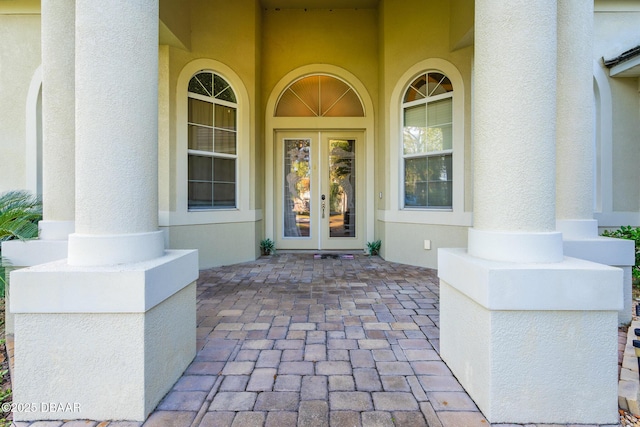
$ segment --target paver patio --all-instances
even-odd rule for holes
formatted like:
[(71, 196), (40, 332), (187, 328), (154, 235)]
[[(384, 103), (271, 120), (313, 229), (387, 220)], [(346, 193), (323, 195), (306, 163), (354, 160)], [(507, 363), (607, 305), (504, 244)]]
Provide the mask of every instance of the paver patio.
[[(490, 425), (439, 356), (438, 278), (435, 270), (390, 263), (378, 258), (355, 254), (354, 259), (314, 259), (312, 254), (283, 253), (252, 262), (202, 271), (198, 283), (197, 341), (198, 351), (195, 359), (145, 423), (144, 427), (214, 427), (363, 426), (458, 427)], [(141, 422), (35, 422), (32, 426), (78, 426), (120, 427), (139, 426)], [(29, 423), (15, 423), (20, 427)]]

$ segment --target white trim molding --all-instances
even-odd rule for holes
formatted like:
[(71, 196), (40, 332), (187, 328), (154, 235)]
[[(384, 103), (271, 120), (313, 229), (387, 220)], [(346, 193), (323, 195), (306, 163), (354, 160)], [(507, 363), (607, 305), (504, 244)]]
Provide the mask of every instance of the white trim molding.
[[(275, 234), (275, 198), (277, 182), (275, 175), (276, 165), (274, 136), (276, 131), (294, 129), (317, 130), (364, 130), (365, 144), (365, 197), (366, 201), (365, 210), (365, 240), (372, 240), (374, 236), (374, 217), (376, 197), (374, 184), (375, 180), (374, 174), (375, 168), (374, 145), (375, 136), (374, 105), (371, 97), (365, 86), (360, 79), (346, 69), (330, 64), (309, 64), (290, 71), (280, 79), (271, 92), (267, 101), (265, 112), (265, 206), (264, 212), (265, 222), (265, 237), (274, 238)], [(337, 77), (351, 86), (358, 96), (363, 104), (365, 117), (274, 117), (276, 104), (282, 92), (293, 82), (302, 77), (311, 74), (325, 74)]]
[(593, 68), (594, 74), (595, 122), (595, 160), (595, 200), (594, 217), (598, 222), (599, 228), (616, 228), (626, 225), (640, 225), (640, 212), (634, 212), (613, 211), (613, 193), (614, 189), (613, 176), (613, 105), (611, 89), (608, 76), (601, 63), (595, 59)]
[[(214, 59), (200, 58), (192, 61), (185, 65), (180, 72), (176, 85), (176, 115), (175, 176), (173, 182), (175, 186), (175, 212), (161, 213), (160, 225), (209, 224), (223, 222), (242, 222), (255, 215), (250, 212), (251, 174), (250, 165), (251, 151), (250, 153), (251, 114), (250, 102), (248, 92), (242, 80), (236, 72), (228, 66)], [(236, 172), (237, 180), (236, 185), (237, 197), (235, 209), (215, 209), (198, 211), (188, 210), (188, 185), (187, 181), (188, 173), (187, 161), (188, 155), (188, 131), (187, 126), (188, 104), (188, 84), (190, 79), (200, 71), (213, 71), (224, 78), (231, 86), (237, 96), (237, 147)], [(235, 212), (236, 221), (231, 221), (230, 212)]]
[(594, 61), (593, 69), (594, 77), (595, 125), (595, 198), (595, 212), (604, 214), (611, 213), (613, 209), (613, 198), (612, 193), (613, 189), (612, 178), (613, 174), (612, 133), (613, 120), (612, 113), (613, 109), (612, 104), (612, 95), (607, 76), (601, 65), (598, 61)]
[[(391, 94), (389, 109), (389, 122), (387, 138), (389, 180), (388, 195), (388, 209), (384, 215), (378, 217), (381, 221), (386, 221), (467, 226), (471, 225), (471, 213), (464, 212), (465, 168), (464, 156), (465, 150), (464, 142), (465, 128), (465, 85), (460, 71), (450, 62), (440, 58), (430, 58), (421, 61), (409, 68), (398, 80)], [(448, 77), (453, 86), (453, 133), (452, 140), (453, 181), (452, 208), (447, 210), (402, 208), (401, 196), (404, 192), (402, 188), (403, 183), (402, 172), (402, 99), (407, 87), (418, 74), (431, 71), (440, 72)]]
[(41, 113), (42, 66), (39, 66), (32, 76), (28, 91), (26, 103), (26, 118), (25, 122), (26, 152), (25, 160), (26, 166), (26, 187), (32, 194), (42, 194), (42, 124)]

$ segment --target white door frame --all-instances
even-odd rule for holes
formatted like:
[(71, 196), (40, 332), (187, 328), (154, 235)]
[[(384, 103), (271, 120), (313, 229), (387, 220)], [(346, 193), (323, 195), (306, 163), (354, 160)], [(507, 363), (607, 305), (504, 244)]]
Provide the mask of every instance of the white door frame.
[[(276, 177), (275, 184), (280, 186), (275, 192), (275, 232), (274, 239), (278, 248), (283, 249), (330, 250), (353, 250), (365, 247), (365, 190), (364, 131), (304, 130), (277, 130), (275, 140), (276, 162)], [(355, 156), (354, 187), (355, 204), (354, 208), (355, 218), (354, 237), (331, 237), (330, 228), (331, 215), (330, 208), (329, 144), (331, 140), (353, 140)], [(287, 153), (284, 148), (284, 140), (310, 141), (309, 164), (310, 195), (309, 204), (309, 236), (285, 236), (286, 225), (284, 201), (290, 196), (285, 188), (287, 179), (285, 165)], [(326, 195), (325, 209), (322, 208), (322, 195)]]
[[(279, 191), (280, 183), (276, 176), (276, 167), (275, 132), (279, 131), (303, 129), (308, 130), (318, 130), (329, 129), (339, 131), (361, 130), (364, 134), (364, 174), (365, 178), (364, 199), (364, 243), (374, 240), (374, 228), (376, 199), (374, 181), (375, 177), (374, 172), (375, 165), (374, 158), (374, 111), (372, 99), (362, 82), (351, 73), (339, 67), (326, 64), (312, 64), (295, 69), (284, 76), (274, 87), (268, 99), (265, 114), (265, 208), (264, 215), (265, 237), (274, 239), (276, 234), (275, 224), (278, 219), (276, 214), (275, 203), (275, 191)], [(322, 73), (334, 75), (349, 83), (359, 96), (362, 101), (365, 113), (365, 117), (274, 117), (275, 107), (281, 93), (290, 83), (302, 76), (317, 73)]]

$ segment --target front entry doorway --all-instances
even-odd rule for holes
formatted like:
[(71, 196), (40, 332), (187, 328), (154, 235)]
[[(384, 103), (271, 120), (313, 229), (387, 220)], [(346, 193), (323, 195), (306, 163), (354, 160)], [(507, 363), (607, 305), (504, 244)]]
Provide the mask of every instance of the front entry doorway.
[(276, 148), (276, 247), (282, 249), (333, 250), (363, 249), (364, 245), (364, 141), (364, 131), (278, 131), (275, 136)]

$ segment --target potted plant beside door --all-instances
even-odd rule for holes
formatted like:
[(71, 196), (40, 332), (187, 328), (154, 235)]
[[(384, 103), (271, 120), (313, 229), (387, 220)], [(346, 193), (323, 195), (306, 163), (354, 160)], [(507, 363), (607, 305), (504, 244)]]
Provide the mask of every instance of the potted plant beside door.
[(377, 241), (369, 242), (367, 243), (367, 247), (369, 252), (369, 256), (375, 256), (379, 255), (380, 250), (381, 246), (381, 240), (375, 240)]
[(262, 240), (261, 239), (260, 245), (261, 255), (266, 256), (271, 254), (275, 254), (275, 244), (271, 239), (267, 238)]

